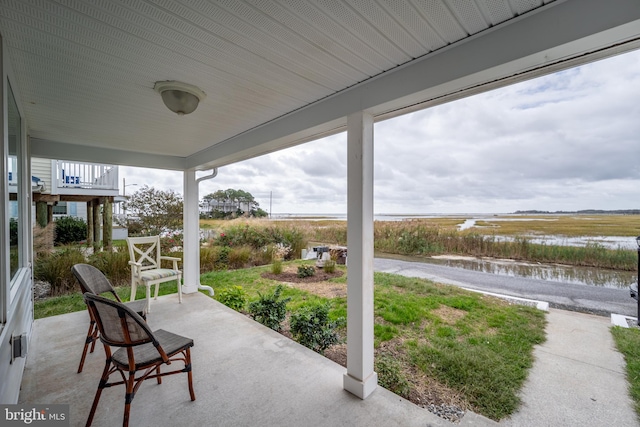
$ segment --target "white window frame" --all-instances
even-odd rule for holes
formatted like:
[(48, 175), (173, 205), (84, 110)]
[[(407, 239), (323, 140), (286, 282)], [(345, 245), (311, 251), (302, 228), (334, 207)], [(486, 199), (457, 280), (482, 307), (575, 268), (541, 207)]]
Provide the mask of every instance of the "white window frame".
[(18, 208), (19, 222), (18, 233), (20, 234), (18, 247), (20, 263), (12, 278), (10, 269), (9, 220), (10, 216), (9, 207), (9, 192), (8, 179), (3, 179), (0, 197), (1, 206), (0, 211), (0, 246), (0, 271), (3, 276), (0, 286), (0, 332), (11, 317), (11, 313), (17, 309), (18, 297), (26, 286), (30, 286), (32, 282), (32, 259), (31, 222), (30, 208), (31, 202), (30, 151), (26, 134), (27, 130), (25, 116), (19, 95), (15, 89), (18, 85), (12, 74), (10, 65), (3, 54), (4, 45), (0, 34), (0, 75), (2, 79), (0, 83), (0, 127), (2, 134), (0, 149), (1, 160), (0, 165), (0, 176), (8, 176), (8, 159), (9, 155), (8, 136), (8, 116), (9, 86), (11, 86), (16, 105), (21, 119), (20, 128), (20, 138), (17, 149), (19, 154), (18, 165), (19, 180), (17, 191), (20, 195), (18, 199)]

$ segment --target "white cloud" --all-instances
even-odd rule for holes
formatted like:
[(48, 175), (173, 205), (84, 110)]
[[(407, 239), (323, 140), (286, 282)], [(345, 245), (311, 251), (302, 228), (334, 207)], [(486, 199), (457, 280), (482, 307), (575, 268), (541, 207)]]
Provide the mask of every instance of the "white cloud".
[[(528, 209), (554, 210), (639, 208), (638, 191), (640, 187), (640, 104), (636, 99), (640, 89), (640, 52), (636, 51), (375, 124), (375, 212), (380, 213), (506, 212)], [(340, 134), (240, 163), (220, 168), (217, 178), (201, 183), (200, 196), (220, 189), (239, 188), (252, 193), (264, 209), (268, 210), (271, 193), (274, 213), (346, 213), (346, 134)], [(120, 174), (129, 182), (182, 192), (182, 173), (123, 167)], [(127, 193), (133, 192), (136, 187), (127, 187)]]

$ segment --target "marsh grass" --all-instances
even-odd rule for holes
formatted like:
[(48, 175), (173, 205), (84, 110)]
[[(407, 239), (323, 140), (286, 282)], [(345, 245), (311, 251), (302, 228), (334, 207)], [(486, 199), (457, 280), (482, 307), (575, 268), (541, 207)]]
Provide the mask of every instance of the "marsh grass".
[(632, 271), (637, 268), (637, 256), (635, 251), (620, 249), (610, 249), (598, 244), (589, 244), (584, 247), (536, 244), (523, 237), (517, 238), (513, 241), (499, 241), (494, 237), (481, 234), (473, 230), (463, 231), (418, 223), (377, 223), (374, 232), (374, 247), (376, 251), (393, 254), (430, 256), (445, 254), (455, 254), (482, 257), (507, 258), (517, 260), (545, 263), (555, 263)]
[(626, 366), (626, 376), (630, 386), (629, 393), (633, 401), (637, 417), (640, 419), (640, 329), (636, 328), (628, 328), (614, 327), (611, 329), (617, 349), (624, 355)]
[[(534, 235), (553, 235), (571, 237), (578, 237), (587, 236), (591, 237), (606, 236), (625, 236), (634, 237), (640, 235), (640, 215), (609, 215), (605, 214), (597, 215), (573, 215), (568, 214), (564, 215), (501, 216), (495, 219), (485, 219), (476, 223), (475, 231), (484, 234), (491, 234), (511, 236)], [(514, 221), (505, 221), (496, 219), (517, 219)]]
[[(527, 234), (580, 235), (586, 236), (631, 235), (640, 234), (640, 216), (627, 215), (561, 216), (533, 216), (529, 222), (522, 216), (515, 217), (522, 221), (485, 221), (486, 228), (478, 227), (460, 231), (456, 228), (465, 218), (441, 218), (400, 221), (376, 221), (374, 225), (374, 250), (381, 253), (416, 256), (427, 256), (452, 254), (482, 257), (505, 258), (529, 262), (552, 263), (620, 270), (633, 271), (637, 270), (637, 256), (635, 251), (623, 249), (609, 249), (596, 243), (581, 247), (532, 243), (523, 235)], [(260, 227), (281, 227), (299, 243), (291, 252), (294, 257), (298, 256), (302, 243), (346, 245), (347, 225), (345, 221), (306, 221), (302, 220), (290, 221), (246, 220), (241, 224), (229, 221), (225, 230), (245, 236), (258, 236), (271, 234), (282, 235), (284, 231), (265, 231)], [(497, 235), (511, 235), (514, 241), (501, 241)], [(224, 222), (217, 221), (216, 227), (225, 227)]]

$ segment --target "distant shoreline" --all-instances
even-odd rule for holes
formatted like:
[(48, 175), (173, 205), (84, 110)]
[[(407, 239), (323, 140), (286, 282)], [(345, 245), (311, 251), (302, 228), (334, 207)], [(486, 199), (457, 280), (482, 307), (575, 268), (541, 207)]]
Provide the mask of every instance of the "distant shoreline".
[(517, 211), (513, 214), (612, 214), (635, 215), (640, 215), (640, 209), (613, 210), (608, 210), (586, 209), (588, 210), (568, 211), (549, 211), (531, 210)]
[[(374, 220), (379, 220), (398, 221), (408, 219), (435, 218), (450, 217), (481, 217), (498, 216), (521, 215), (640, 215), (640, 209), (612, 210), (608, 210), (586, 209), (588, 210), (567, 211), (518, 210), (514, 212), (486, 213), (428, 213), (424, 214), (416, 213), (378, 213), (374, 214)], [(270, 219), (279, 219), (283, 220), (290, 219), (323, 220), (347, 220), (347, 213), (273, 213)]]

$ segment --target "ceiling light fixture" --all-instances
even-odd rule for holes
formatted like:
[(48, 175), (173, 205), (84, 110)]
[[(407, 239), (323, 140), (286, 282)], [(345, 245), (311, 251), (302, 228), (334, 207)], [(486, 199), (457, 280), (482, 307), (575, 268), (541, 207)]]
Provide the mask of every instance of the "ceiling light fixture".
[(204, 100), (206, 94), (196, 86), (176, 81), (157, 81), (154, 86), (154, 90), (161, 94), (162, 99), (167, 108), (181, 116), (192, 113), (197, 108), (200, 101)]

